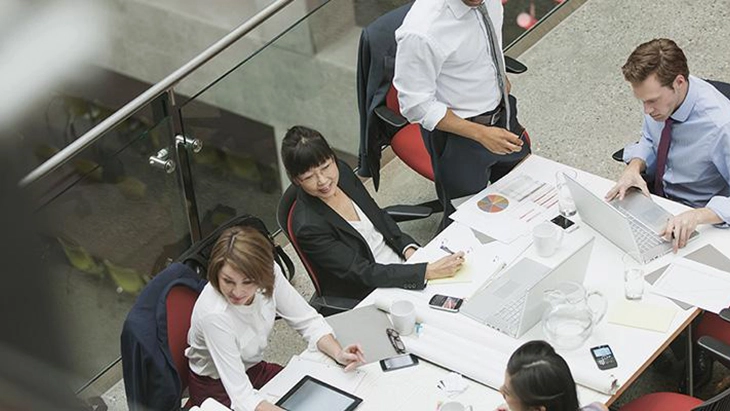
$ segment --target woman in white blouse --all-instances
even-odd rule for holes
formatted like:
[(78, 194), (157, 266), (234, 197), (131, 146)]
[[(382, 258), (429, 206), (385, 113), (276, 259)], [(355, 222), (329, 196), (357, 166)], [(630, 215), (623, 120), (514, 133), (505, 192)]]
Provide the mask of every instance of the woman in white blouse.
[(264, 362), (263, 354), (277, 314), (306, 339), (311, 350), (317, 349), (331, 357), (349, 371), (365, 362), (360, 345), (350, 345), (343, 349), (334, 337), (331, 327), (296, 291), (284, 277), (278, 265), (274, 264), (274, 250), (267, 238), (257, 230), (249, 227), (232, 227), (223, 233), (213, 247), (208, 269), (208, 282), (194, 306), (188, 338), (189, 347), (186, 351), (190, 367), (189, 391), (193, 405), (198, 405), (209, 396), (235, 410), (256, 411), (281, 410), (266, 400), (256, 391), (283, 369), (280, 365)]

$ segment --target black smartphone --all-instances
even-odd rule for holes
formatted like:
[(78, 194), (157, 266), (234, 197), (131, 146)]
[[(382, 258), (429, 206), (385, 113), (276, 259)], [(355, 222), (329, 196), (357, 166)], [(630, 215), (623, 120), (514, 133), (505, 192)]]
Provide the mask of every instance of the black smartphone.
[(405, 354), (380, 360), (380, 366), (383, 371), (390, 371), (409, 367), (414, 366), (418, 364), (418, 358), (411, 354)]
[(429, 301), (429, 306), (432, 308), (438, 309), (450, 312), (458, 312), (463, 302), (463, 299), (439, 294), (435, 294)]
[(559, 215), (554, 218), (550, 220), (550, 221), (560, 227), (567, 233), (571, 232), (577, 228), (577, 225), (571, 220), (561, 215)]
[(618, 366), (617, 362), (613, 353), (611, 349), (608, 345), (600, 345), (602, 346), (597, 346), (590, 349), (593, 357), (599, 369), (604, 370), (615, 368)]

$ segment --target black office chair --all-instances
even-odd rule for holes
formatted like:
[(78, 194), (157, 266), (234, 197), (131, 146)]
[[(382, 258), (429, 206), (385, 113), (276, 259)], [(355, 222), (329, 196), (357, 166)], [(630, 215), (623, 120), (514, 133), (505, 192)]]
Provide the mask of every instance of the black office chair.
[[(726, 97), (730, 100), (730, 84), (725, 82), (706, 79), (706, 81), (712, 85)], [(623, 156), (624, 150), (623, 148), (611, 154), (613, 159), (618, 162), (623, 162)], [(650, 187), (654, 185), (650, 184)], [(649, 180), (648, 183), (651, 183)]]
[(309, 302), (311, 306), (324, 316), (330, 315), (349, 310), (355, 307), (360, 301), (351, 298), (328, 296), (322, 294), (322, 290), (317, 273), (307, 256), (303, 253), (299, 247), (295, 236), (292, 230), (292, 212), (296, 203), (297, 195), (297, 187), (291, 184), (285, 191), (279, 202), (277, 210), (277, 221), (280, 227), (291, 243), (304, 266), (315, 289), (315, 293), (312, 297)]
[[(397, 156), (412, 169), (429, 180), (434, 180), (431, 158), (424, 144), (419, 125), (409, 123), (400, 113), (397, 100), (397, 92), (392, 85), (396, 50), (395, 31), (400, 25), (413, 3), (409, 3), (385, 14), (364, 28), (360, 39), (357, 76), (358, 84), (358, 102), (360, 117), (360, 143), (358, 175), (365, 177), (372, 177), (376, 191), (379, 186), (379, 169), (382, 149), (390, 145)], [(436, 199), (416, 205), (398, 205), (385, 208), (396, 221), (406, 221), (428, 217), (433, 213), (444, 211), (441, 202)], [(526, 71), (527, 67), (515, 59), (505, 56), (506, 72), (519, 74)]]

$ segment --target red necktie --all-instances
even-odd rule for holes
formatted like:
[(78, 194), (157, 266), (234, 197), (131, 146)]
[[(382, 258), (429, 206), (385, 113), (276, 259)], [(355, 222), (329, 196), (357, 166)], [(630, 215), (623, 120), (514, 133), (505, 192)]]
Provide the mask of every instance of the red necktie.
[(654, 193), (660, 196), (665, 197), (663, 186), (663, 178), (666, 166), (666, 163), (671, 140), (671, 127), (674, 121), (670, 116), (665, 122), (665, 125), (662, 131), (658, 148), (656, 163), (656, 175), (654, 181)]

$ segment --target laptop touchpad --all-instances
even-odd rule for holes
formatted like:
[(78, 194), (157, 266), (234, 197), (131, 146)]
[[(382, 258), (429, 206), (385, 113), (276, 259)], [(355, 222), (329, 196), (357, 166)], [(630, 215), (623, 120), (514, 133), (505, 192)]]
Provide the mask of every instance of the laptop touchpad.
[(494, 293), (494, 295), (500, 298), (504, 299), (512, 296), (515, 291), (521, 286), (521, 283), (511, 280), (508, 281), (508, 282), (497, 289)]

